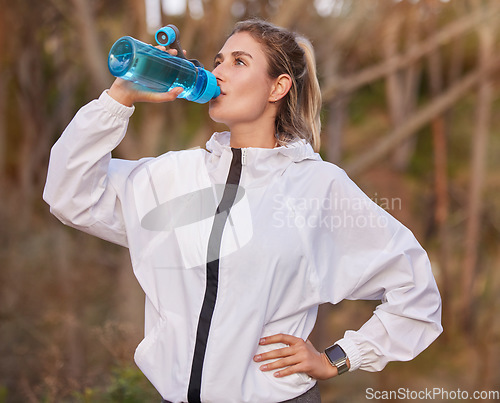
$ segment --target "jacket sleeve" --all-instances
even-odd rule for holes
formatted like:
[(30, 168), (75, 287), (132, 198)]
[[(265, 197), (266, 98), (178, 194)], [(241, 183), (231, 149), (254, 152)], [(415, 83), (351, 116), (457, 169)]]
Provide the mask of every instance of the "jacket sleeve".
[(329, 198), (325, 222), (331, 225), (325, 225), (320, 234), (323, 240), (314, 243), (320, 247), (317, 264), (323, 299), (335, 304), (344, 299), (380, 300), (381, 304), (377, 306), (371, 318), (358, 331), (348, 330), (338, 343), (344, 350), (349, 358), (352, 370), (381, 371), (389, 361), (404, 361), (411, 360), (432, 343), (442, 331), (441, 322), (441, 300), (427, 254), (410, 231), (366, 196), (339, 168), (325, 196)]
[(112, 176), (119, 176), (127, 165), (111, 158), (111, 152), (120, 142), (125, 134), (129, 119), (135, 108), (123, 106), (104, 92), (99, 98), (80, 109), (51, 150), (48, 172), (43, 198), (50, 206), (51, 212), (65, 224), (126, 247), (127, 241), (119, 194), (112, 180)]

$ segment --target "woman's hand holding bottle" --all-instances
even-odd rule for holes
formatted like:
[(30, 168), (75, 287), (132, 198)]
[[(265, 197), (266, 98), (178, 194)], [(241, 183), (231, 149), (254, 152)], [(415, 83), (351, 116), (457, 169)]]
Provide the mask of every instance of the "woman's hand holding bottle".
[[(159, 103), (173, 101), (182, 93), (183, 89), (182, 87), (176, 87), (166, 92), (155, 92), (142, 90), (138, 85), (126, 80), (117, 77), (108, 92), (108, 94), (117, 101), (126, 106), (130, 107), (137, 102), (142, 102)], [(163, 46), (154, 46), (163, 51), (165, 51), (174, 56), (177, 55), (177, 50), (173, 49), (167, 49)]]

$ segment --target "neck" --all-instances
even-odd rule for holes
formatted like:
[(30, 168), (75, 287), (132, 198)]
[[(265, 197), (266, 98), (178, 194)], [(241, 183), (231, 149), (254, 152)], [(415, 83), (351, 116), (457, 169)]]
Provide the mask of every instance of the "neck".
[(231, 136), (230, 139), (230, 146), (234, 148), (246, 148), (250, 147), (257, 148), (273, 148), (277, 145), (274, 130), (274, 123), (270, 128), (257, 128), (253, 125), (247, 127), (243, 126), (234, 127), (230, 127)]

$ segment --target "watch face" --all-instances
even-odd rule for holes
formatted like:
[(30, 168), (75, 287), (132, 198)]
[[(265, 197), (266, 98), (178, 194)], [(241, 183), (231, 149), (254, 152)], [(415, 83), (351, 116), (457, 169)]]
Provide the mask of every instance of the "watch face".
[(325, 350), (325, 352), (331, 361), (333, 363), (334, 363), (339, 360), (344, 359), (346, 356), (345, 352), (343, 351), (341, 347), (337, 345), (333, 345)]

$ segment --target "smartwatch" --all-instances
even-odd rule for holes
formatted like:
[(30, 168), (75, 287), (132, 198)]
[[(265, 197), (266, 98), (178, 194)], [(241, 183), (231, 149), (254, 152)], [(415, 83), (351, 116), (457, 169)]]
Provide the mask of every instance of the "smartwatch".
[(338, 376), (350, 370), (347, 364), (347, 356), (343, 349), (339, 345), (335, 344), (326, 349), (324, 352), (331, 364), (331, 365), (336, 367), (338, 371)]

